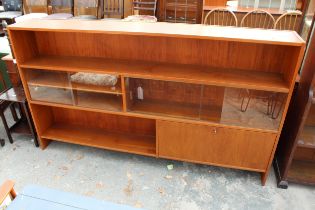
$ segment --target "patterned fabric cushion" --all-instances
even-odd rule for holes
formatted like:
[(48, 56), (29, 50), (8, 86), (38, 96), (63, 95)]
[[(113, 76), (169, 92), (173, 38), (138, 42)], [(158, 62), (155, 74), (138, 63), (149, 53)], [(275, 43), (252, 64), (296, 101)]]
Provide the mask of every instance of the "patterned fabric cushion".
[(5, 12), (6, 11), (21, 11), (22, 5), (22, 0), (3, 0), (3, 4)]

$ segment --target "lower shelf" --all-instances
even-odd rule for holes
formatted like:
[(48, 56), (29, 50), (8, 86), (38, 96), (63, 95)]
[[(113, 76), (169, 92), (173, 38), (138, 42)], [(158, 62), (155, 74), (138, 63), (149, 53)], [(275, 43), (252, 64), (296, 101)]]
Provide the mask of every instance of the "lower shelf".
[(119, 133), (109, 132), (102, 129), (92, 128), (88, 128), (81, 126), (75, 125), (61, 124), (55, 123), (44, 132), (41, 136), (43, 138), (65, 142), (100, 148), (133, 153), (150, 156), (156, 156), (156, 152), (155, 137), (153, 136), (136, 135), (128, 133)]
[(293, 161), (289, 170), (288, 176), (288, 180), (294, 182), (296, 182), (308, 184), (315, 184), (315, 162), (306, 161), (294, 160)]

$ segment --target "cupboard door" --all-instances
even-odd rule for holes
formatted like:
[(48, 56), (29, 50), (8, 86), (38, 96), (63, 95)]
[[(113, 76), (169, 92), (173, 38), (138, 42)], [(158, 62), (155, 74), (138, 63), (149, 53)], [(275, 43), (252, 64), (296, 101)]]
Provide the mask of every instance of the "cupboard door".
[(159, 120), (157, 124), (158, 152), (159, 156), (162, 157), (175, 159), (194, 162), (210, 164), (257, 171), (265, 171), (267, 167), (269, 159), (271, 155), (274, 144), (277, 135), (273, 133), (266, 133), (229, 128), (216, 127), (212, 126), (190, 124), (188, 123), (174, 122)]

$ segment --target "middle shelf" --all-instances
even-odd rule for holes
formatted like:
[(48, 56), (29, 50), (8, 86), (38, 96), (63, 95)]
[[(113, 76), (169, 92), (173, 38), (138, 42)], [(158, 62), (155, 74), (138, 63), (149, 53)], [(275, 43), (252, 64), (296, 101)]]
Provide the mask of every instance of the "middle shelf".
[(20, 68), (44, 69), (49, 70), (72, 71), (76, 71), (100, 73), (108, 73), (130, 77), (165, 80), (210, 85), (214, 85), (239, 88), (246, 88), (258, 90), (273, 91), (286, 93), (289, 92), (288, 82), (286, 82), (282, 73), (278, 72), (264, 71), (221, 68), (207, 66), (184, 64), (161, 63), (144, 61), (119, 60), (91, 57), (57, 56), (40, 55), (42, 56), (34, 57), (20, 64)]
[[(115, 76), (115, 82), (108, 86), (96, 85), (95, 81), (88, 81), (89, 84), (74, 82), (73, 75), (77, 75), (81, 72), (28, 69), (21, 69), (26, 79), (31, 100), (31, 102), (40, 102), (63, 105), (73, 106), (92, 109), (96, 111), (103, 111), (139, 114), (153, 119), (162, 117), (186, 120), (192, 120), (225, 125), (230, 126), (237, 126), (258, 129), (266, 129), (272, 131), (277, 131), (280, 123), (285, 101), (287, 94), (280, 92), (265, 91), (241, 88), (236, 88), (180, 82), (149, 79), (143, 79), (128, 77)], [(102, 74), (99, 78), (107, 78), (108, 74)]]

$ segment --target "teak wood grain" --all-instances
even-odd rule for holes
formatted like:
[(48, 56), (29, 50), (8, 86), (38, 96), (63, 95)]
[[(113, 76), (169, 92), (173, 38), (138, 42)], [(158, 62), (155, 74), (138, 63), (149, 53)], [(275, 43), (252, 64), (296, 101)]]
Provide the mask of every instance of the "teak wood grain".
[(234, 167), (263, 172), (266, 170), (272, 149), (273, 148), (276, 136), (276, 134), (251, 132), (227, 128), (220, 128), (208, 126), (194, 125), (183, 123), (158, 120), (157, 123), (157, 135), (159, 146), (159, 157), (183, 160), (221, 166)]
[[(303, 55), (305, 43), (295, 32), (270, 30), (251, 29), (163, 23), (142, 23), (69, 20), (71, 21), (32, 21), (16, 24), (8, 28), (23, 84), (43, 149), (53, 140), (134, 153), (223, 166), (261, 172), (263, 185), (266, 181), (269, 170), (291, 97), (295, 80)], [(228, 125), (220, 122), (222, 105), (224, 98), (224, 89), (229, 87), (279, 92), (287, 95), (283, 102), (283, 111), (279, 118), (280, 125), (276, 131), (242, 125)], [(34, 88), (38, 85), (45, 90), (55, 92), (63, 88), (63, 83), (47, 80), (32, 80), (27, 73), (35, 71), (112, 73), (121, 77), (119, 93), (112, 111), (110, 99), (116, 95), (105, 91), (100, 93), (97, 88), (84, 87), (74, 88), (68, 104), (54, 103), (54, 98), (47, 96), (44, 101), (37, 100)], [(217, 113), (215, 122), (205, 122), (201, 120), (189, 119), (185, 117), (196, 115), (193, 108), (198, 100), (192, 95), (198, 91), (189, 92), (190, 88), (184, 88), (180, 85), (168, 85), (173, 95), (169, 102), (158, 95), (165, 93), (164, 88), (148, 91), (153, 94), (147, 104), (138, 103), (139, 112), (133, 112), (137, 107), (135, 101), (130, 100), (130, 91), (134, 90), (131, 82), (135, 79), (152, 79), (146, 86), (150, 88), (158, 84), (152, 80), (161, 80), (166, 84), (170, 82), (181, 82), (190, 87), (206, 85), (212, 85), (200, 92), (208, 99), (200, 102), (209, 110)], [(212, 113), (200, 113), (207, 119)], [(171, 111), (178, 117), (166, 116)], [(217, 94), (218, 98), (212, 98), (211, 94)], [(181, 105), (175, 107), (174, 100)], [(101, 104), (109, 105), (101, 108)], [(178, 87), (186, 91), (181, 92)], [(218, 109), (210, 105), (215, 104)], [(159, 115), (156, 108), (162, 113)]]
[(144, 37), (148, 36), (184, 38), (223, 40), (227, 40), (239, 42), (256, 43), (263, 43), (268, 44), (300, 46), (304, 44), (304, 40), (300, 38), (296, 32), (290, 31), (265, 30), (238, 28), (206, 26), (198, 24), (190, 25), (178, 23), (176, 24), (160, 22), (155, 23), (133, 22), (101, 21), (97, 20), (93, 21), (67, 20), (32, 20), (14, 24), (9, 26), (8, 25), (8, 30), (18, 30), (41, 31), (75, 32), (88, 33), (96, 33), (124, 35), (139, 35)]
[(98, 73), (102, 72), (107, 73), (124, 75), (124, 77), (129, 77), (166, 80), (172, 81), (187, 82), (191, 83), (243, 88), (282, 92), (288, 92), (288, 85), (281, 74), (276, 72), (266, 72), (246, 70), (230, 69), (192, 65), (172, 64), (151, 62), (120, 60), (112, 60), (100, 58), (57, 56), (40, 56), (20, 64), (22, 68), (44, 69), (49, 70), (72, 71), (93, 72)]

